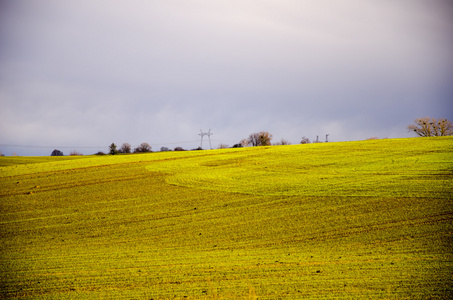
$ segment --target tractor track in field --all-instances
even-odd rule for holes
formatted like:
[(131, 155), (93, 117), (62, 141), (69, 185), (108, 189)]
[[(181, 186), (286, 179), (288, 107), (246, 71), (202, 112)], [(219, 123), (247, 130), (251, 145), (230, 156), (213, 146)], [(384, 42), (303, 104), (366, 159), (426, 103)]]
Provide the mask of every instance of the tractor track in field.
[(352, 227), (347, 231), (339, 232), (334, 230), (322, 232), (315, 236), (310, 236), (298, 235), (293, 237), (294, 240), (322, 240), (335, 239), (349, 236), (353, 235), (360, 234), (397, 228), (409, 226), (416, 226), (439, 223), (446, 222), (453, 222), (453, 212), (449, 212), (447, 213), (430, 216), (415, 218), (404, 220), (394, 221), (377, 224), (368, 225)]
[(58, 170), (30, 172), (31, 173), (20, 174), (5, 176), (0, 176), (0, 179), (10, 179), (12, 180), (16, 178), (39, 177), (43, 175), (56, 175), (70, 173), (75, 173), (83, 171), (92, 170), (101, 170), (114, 169), (126, 165), (141, 165), (145, 166), (154, 161), (132, 161), (130, 162), (126, 162), (111, 164), (106, 164), (90, 166), (65, 168)]
[(33, 188), (26, 191), (20, 191), (8, 193), (0, 194), (0, 198), (3, 197), (20, 195), (29, 194), (41, 193), (45, 192), (61, 190), (73, 188), (84, 187), (88, 186), (104, 184), (108, 183), (121, 182), (148, 178), (150, 174), (143, 174), (138, 176), (137, 175), (133, 176), (119, 178), (115, 178), (100, 180), (92, 180), (80, 182), (80, 181), (76, 184), (72, 183), (62, 184), (56, 184), (48, 186), (41, 186)]
[[(103, 179), (95, 178), (87, 180), (72, 180), (61, 183), (43, 185), (31, 187), (25, 187), (21, 189), (17, 189), (13, 191), (5, 191), (4, 193), (0, 193), (0, 198), (4, 197), (40, 193), (75, 188), (97, 185), (117, 182), (121, 182), (130, 181), (149, 178), (153, 176), (153, 172), (145, 171), (147, 172), (140, 173), (128, 176), (123, 176), (119, 177), (117, 176)], [(64, 170), (66, 171), (61, 171), (49, 173), (49, 174), (54, 175), (68, 172), (68, 170)]]

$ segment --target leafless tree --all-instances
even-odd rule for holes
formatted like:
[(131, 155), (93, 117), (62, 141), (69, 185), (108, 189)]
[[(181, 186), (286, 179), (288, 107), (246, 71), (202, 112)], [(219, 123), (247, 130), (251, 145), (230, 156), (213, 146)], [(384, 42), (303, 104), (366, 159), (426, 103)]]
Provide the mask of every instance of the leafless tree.
[(246, 147), (250, 144), (249, 143), (248, 139), (242, 139), (239, 143), (240, 146), (241, 144), (241, 147)]
[(300, 143), (302, 144), (306, 144), (310, 143), (310, 140), (306, 137), (305, 136), (303, 137), (302, 138)]
[(267, 146), (271, 145), (272, 136), (271, 134), (267, 132), (262, 131), (258, 133), (253, 133), (249, 135), (248, 140), (249, 144), (253, 146)]
[(229, 147), (227, 144), (221, 143), (218, 148), (221, 149), (225, 149)]
[(280, 141), (280, 142), (275, 143), (274, 145), (290, 145), (291, 143), (285, 139), (282, 138)]
[(134, 153), (142, 153), (151, 152), (152, 147), (147, 143), (141, 143), (138, 147), (134, 149)]
[(131, 153), (131, 149), (132, 149), (130, 144), (128, 143), (123, 143), (121, 147), (120, 148), (119, 152), (122, 153)]
[(453, 126), (451, 122), (446, 119), (437, 119), (427, 117), (423, 118), (419, 118), (414, 121), (414, 124), (408, 126), (408, 130), (415, 132), (419, 136), (425, 137), (440, 136), (449, 136), (453, 135)]

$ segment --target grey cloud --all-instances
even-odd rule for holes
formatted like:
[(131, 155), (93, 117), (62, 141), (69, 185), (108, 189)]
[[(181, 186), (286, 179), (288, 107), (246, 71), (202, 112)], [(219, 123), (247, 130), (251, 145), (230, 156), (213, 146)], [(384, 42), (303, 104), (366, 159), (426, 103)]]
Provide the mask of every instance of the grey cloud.
[[(253, 1), (178, 1), (32, 1), (19, 1), (8, 1), (1, 13), (0, 40), (0, 96), (2, 101), (0, 140), (7, 144), (32, 144), (39, 143), (93, 145), (124, 142), (139, 143), (144, 141), (168, 143), (198, 139), (199, 128), (213, 129), (215, 141), (237, 141), (256, 130), (269, 130), (276, 139), (285, 138), (296, 144), (302, 136), (316, 137), (329, 133), (335, 141), (367, 138), (371, 136), (390, 137), (410, 136), (405, 128), (414, 118), (425, 116), (452, 118), (451, 101), (453, 93), (450, 83), (453, 74), (453, 22), (451, 17), (452, 5), (447, 1), (392, 1)], [(198, 146), (193, 141), (187, 148)]]

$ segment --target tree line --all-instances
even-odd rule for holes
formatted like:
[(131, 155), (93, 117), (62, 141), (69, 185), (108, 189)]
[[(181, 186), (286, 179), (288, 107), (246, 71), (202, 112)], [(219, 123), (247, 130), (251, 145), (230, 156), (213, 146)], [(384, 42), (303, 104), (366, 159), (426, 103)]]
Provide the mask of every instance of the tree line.
[[(438, 119), (425, 117), (427, 118), (419, 118), (414, 121), (414, 124), (412, 124), (407, 127), (410, 132), (413, 132), (422, 137), (447, 136), (453, 135), (453, 126), (451, 122), (446, 119)], [(238, 143), (233, 145), (232, 148), (237, 148), (241, 147), (254, 146), (288, 145), (290, 144), (287, 140), (283, 139), (276, 143), (272, 144), (273, 135), (266, 131), (262, 131), (250, 134), (247, 138), (243, 139)], [(129, 143), (123, 143), (118, 150), (116, 143), (112, 143), (109, 147), (109, 154), (114, 155), (119, 154), (142, 153), (147, 153), (152, 152), (152, 147), (147, 143), (142, 143), (137, 147), (133, 149)], [(51, 154), (51, 156), (62, 156), (63, 152), (56, 149)], [(306, 144), (310, 143), (309, 139), (303, 136), (299, 144)], [(160, 152), (169, 151), (173, 151), (167, 147), (161, 147)], [(184, 151), (186, 150), (179, 146), (172, 149), (175, 151)], [(229, 146), (225, 144), (220, 144), (219, 148), (229, 148)], [(69, 155), (82, 155), (78, 152), (74, 151)], [(101, 155), (106, 153), (100, 152), (95, 154)], [(199, 147), (192, 150), (203, 150)], [(317, 139), (311, 143), (318, 143), (318, 139)]]
[(139, 153), (144, 153), (151, 152), (152, 148), (148, 143), (142, 143), (137, 147), (132, 150), (132, 146), (128, 143), (123, 143), (121, 147), (118, 150), (117, 147), (113, 142), (109, 147), (109, 154), (113, 154), (111, 155), (122, 153), (120, 154)]

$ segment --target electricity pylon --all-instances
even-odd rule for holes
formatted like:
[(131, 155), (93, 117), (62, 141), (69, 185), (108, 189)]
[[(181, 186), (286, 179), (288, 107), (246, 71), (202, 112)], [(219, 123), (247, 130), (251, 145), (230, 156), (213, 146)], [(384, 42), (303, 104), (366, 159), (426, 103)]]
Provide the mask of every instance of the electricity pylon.
[(203, 133), (203, 132), (200, 128), (200, 132), (202, 133), (198, 134), (201, 136), (201, 141), (200, 148), (202, 148), (203, 137), (206, 135), (207, 136), (208, 136), (209, 143), (210, 147), (211, 150), (212, 148), (211, 143), (210, 136), (214, 134), (212, 132), (211, 134), (211, 129), (208, 129), (210, 130), (206, 133), (207, 132)]

